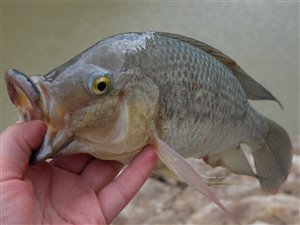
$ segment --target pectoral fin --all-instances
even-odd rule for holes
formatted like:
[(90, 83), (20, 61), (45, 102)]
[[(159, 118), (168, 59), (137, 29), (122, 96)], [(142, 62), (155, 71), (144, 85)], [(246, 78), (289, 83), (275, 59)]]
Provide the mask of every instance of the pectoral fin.
[(187, 162), (187, 161), (174, 150), (158, 137), (156, 130), (153, 130), (154, 137), (154, 141), (157, 148), (157, 153), (160, 158), (166, 166), (182, 180), (205, 195), (218, 206), (222, 209), (224, 213), (230, 217), (236, 224), (240, 224), (236, 218), (232, 215), (218, 199), (212, 190), (207, 186), (205, 182), (200, 176)]
[(228, 168), (231, 172), (238, 174), (246, 175), (254, 177), (258, 177), (257, 176), (253, 171), (243, 151), (238, 147), (239, 148), (219, 154), (209, 155), (206, 157), (204, 157), (204, 161), (208, 164), (212, 166), (212, 167), (221, 166)]

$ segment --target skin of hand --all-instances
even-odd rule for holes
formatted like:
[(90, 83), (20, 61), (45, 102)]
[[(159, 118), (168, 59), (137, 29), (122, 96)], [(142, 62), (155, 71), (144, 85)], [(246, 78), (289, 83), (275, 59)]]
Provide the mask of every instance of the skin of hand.
[(0, 141), (1, 151), (1, 163), (0, 167), (1, 171), (0, 183), (1, 187), (1, 224), (93, 224), (109, 224), (120, 212), (134, 196), (151, 174), (158, 159), (154, 148), (149, 146), (142, 150), (139, 154), (123, 172), (121, 175), (117, 176), (123, 167), (121, 163), (114, 161), (105, 161), (94, 158), (88, 155), (76, 155), (55, 159), (50, 162), (46, 162), (35, 165), (29, 165), (29, 161), (32, 151), (39, 148), (43, 140), (46, 131), (46, 127), (41, 121), (20, 122), (7, 128), (1, 135)]

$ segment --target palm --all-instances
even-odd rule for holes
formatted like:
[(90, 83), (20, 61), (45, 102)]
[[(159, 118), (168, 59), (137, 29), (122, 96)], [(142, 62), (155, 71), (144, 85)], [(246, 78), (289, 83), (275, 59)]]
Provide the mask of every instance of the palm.
[[(20, 192), (15, 194), (25, 201), (23, 205), (28, 205), (35, 214), (37, 222), (51, 223), (51, 221), (72, 223), (73, 222), (80, 223), (85, 223), (89, 222), (94, 223), (99, 223), (103, 224), (105, 220), (103, 213), (100, 206), (98, 197), (95, 188), (89, 179), (88, 174), (85, 174), (83, 169), (83, 174), (77, 173), (74, 171), (69, 171), (46, 163), (42, 165), (32, 166), (28, 169), (25, 177), (23, 181), (23, 187), (20, 188)], [(32, 215), (26, 215), (25, 213), (24, 217), (28, 216), (32, 218)], [(91, 219), (95, 221), (87, 221)], [(69, 161), (68, 163), (73, 163)]]
[[(4, 216), (1, 215), (1, 222), (9, 221), (11, 223), (16, 223), (20, 222), (28, 224), (40, 223), (55, 224), (67, 223), (76, 224), (103, 224), (110, 223), (113, 219), (125, 206), (150, 174), (155, 164), (156, 156), (148, 150), (142, 152), (122, 174), (115, 179), (122, 166), (119, 162), (105, 161), (98, 160), (86, 155), (69, 156), (64, 158), (54, 160), (49, 163), (44, 163), (36, 165), (26, 165), (26, 169), (21, 176), (18, 172), (24, 165), (17, 165), (12, 161), (11, 164), (1, 163), (2, 168), (14, 168), (15, 174), (12, 170), (4, 172), (1, 177), (2, 196), (1, 203), (6, 202)], [(4, 143), (4, 149), (8, 143)], [(25, 157), (29, 158), (29, 154)]]

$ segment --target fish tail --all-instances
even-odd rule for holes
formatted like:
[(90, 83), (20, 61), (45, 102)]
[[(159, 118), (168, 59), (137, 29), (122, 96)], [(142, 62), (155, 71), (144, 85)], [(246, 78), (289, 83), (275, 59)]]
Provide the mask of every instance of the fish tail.
[(257, 175), (260, 183), (263, 190), (269, 193), (273, 194), (277, 193), (279, 188), (283, 182), (287, 179), (291, 167), (292, 155), (292, 147), (290, 139), (287, 133), (283, 128), (273, 121), (267, 120), (269, 128), (267, 132), (263, 146), (259, 149), (253, 152), (253, 154)]

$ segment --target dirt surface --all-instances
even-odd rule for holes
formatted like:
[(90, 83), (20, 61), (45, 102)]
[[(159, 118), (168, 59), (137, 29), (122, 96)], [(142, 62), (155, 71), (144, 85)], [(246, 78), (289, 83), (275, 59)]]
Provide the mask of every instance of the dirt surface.
[[(224, 177), (224, 181), (228, 185), (216, 186), (212, 187), (223, 204), (239, 219), (242, 224), (262, 225), (271, 224), (300, 224), (299, 208), (300, 206), (300, 147), (300, 136), (293, 138), (294, 152), (293, 163), (290, 175), (287, 180), (276, 195), (267, 195), (261, 191), (258, 181), (253, 178), (245, 176), (233, 175), (226, 170), (221, 168), (212, 169), (203, 162), (199, 160), (193, 160), (192, 163), (199, 172), (208, 176)], [(181, 184), (171, 179), (166, 179), (165, 183), (156, 179), (149, 179), (134, 199), (116, 219), (113, 223), (114, 225), (121, 224), (234, 224), (231, 220), (225, 216), (223, 212), (219, 209), (202, 194), (183, 184)]]

